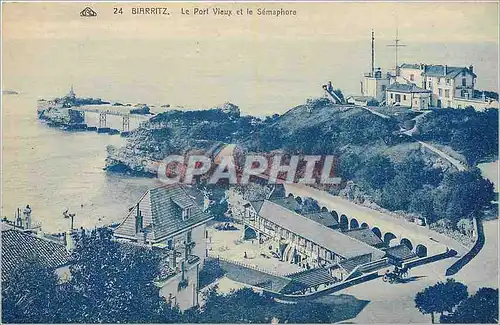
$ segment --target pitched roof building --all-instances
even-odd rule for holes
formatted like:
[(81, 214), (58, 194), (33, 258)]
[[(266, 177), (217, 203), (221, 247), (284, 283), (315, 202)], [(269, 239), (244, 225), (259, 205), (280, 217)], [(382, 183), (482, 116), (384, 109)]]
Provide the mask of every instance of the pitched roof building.
[(420, 110), (429, 108), (431, 91), (421, 88), (416, 85), (412, 83), (400, 83), (396, 82), (389, 85), (386, 90), (387, 104), (390, 106), (396, 105), (400, 106), (404, 106)]
[(427, 90), (431, 93), (429, 106), (438, 107), (465, 108), (464, 104), (473, 106), (477, 109), (482, 109), (492, 104), (483, 99), (474, 98), (474, 92), (477, 75), (474, 72), (473, 65), (467, 66), (430, 65), (426, 64), (402, 64), (398, 69), (398, 75), (396, 78), (398, 82), (414, 84), (419, 87)]
[(199, 278), (199, 272), (203, 266), (203, 262), (207, 254), (205, 231), (206, 223), (213, 218), (201, 206), (205, 201), (202, 195), (196, 188), (177, 184), (162, 186), (148, 190), (138, 201), (136, 205), (130, 209), (128, 214), (114, 232), (114, 236), (121, 241), (129, 241), (129, 245), (143, 246), (148, 245), (153, 247), (155, 252), (165, 257), (161, 267), (162, 273), (156, 284), (160, 287), (160, 294), (184, 310), (198, 304)]
[(122, 223), (115, 229), (115, 237), (137, 240), (142, 242), (155, 243), (161, 242), (167, 238), (204, 223), (213, 218), (200, 208), (196, 201), (197, 197), (191, 196), (186, 188), (177, 184), (172, 185), (166, 185), (149, 190), (143, 195), (135, 206), (129, 210), (129, 213)]
[(44, 267), (55, 270), (68, 265), (70, 261), (70, 255), (64, 246), (58, 243), (45, 239), (34, 236), (28, 233), (7, 227), (2, 227), (1, 237), (2, 243), (2, 253), (1, 262), (2, 280), (5, 280), (11, 272), (15, 271), (17, 267), (21, 265), (25, 262), (29, 262), (35, 260)]
[(330, 228), (306, 216), (304, 216), (292, 210), (273, 201), (264, 200), (258, 212), (253, 209), (251, 205), (247, 205), (247, 212), (244, 220), (245, 224), (249, 225), (256, 229), (260, 229), (261, 235), (285, 242), (287, 247), (282, 253), (285, 260), (294, 259), (300, 252), (304, 256), (300, 259), (309, 259), (308, 263), (312, 266), (322, 260), (328, 263), (333, 263), (344, 259), (361, 255), (369, 255), (371, 259), (378, 259), (384, 256), (384, 252), (378, 249)]

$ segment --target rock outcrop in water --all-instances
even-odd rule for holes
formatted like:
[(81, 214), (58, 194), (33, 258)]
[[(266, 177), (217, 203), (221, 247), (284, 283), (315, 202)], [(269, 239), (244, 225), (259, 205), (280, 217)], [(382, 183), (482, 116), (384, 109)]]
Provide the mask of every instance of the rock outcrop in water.
[(108, 155), (105, 169), (109, 171), (117, 171), (140, 175), (145, 174), (155, 174), (154, 162), (159, 162), (169, 155), (176, 154), (183, 155), (193, 153), (202, 154), (221, 143), (231, 143), (239, 141), (253, 132), (257, 130), (258, 125), (263, 123), (260, 119), (250, 116), (240, 116), (239, 108), (235, 104), (228, 103), (213, 109), (194, 111), (186, 111), (174, 110), (158, 114), (142, 124), (139, 128), (131, 132), (124, 147), (120, 148), (108, 147)]
[(52, 101), (38, 100), (37, 111), (39, 119), (46, 121), (49, 125), (54, 126), (69, 126), (84, 123), (84, 114), (76, 110), (69, 109), (65, 107), (61, 104)]
[(71, 87), (71, 89), (68, 94), (63, 97), (50, 100), (39, 99), (37, 103), (37, 111), (39, 119), (46, 121), (50, 126), (63, 127), (69, 130), (85, 130), (86, 126), (84, 123), (84, 113), (70, 108), (86, 105), (96, 105), (109, 104), (109, 102), (102, 101), (100, 98), (77, 98)]

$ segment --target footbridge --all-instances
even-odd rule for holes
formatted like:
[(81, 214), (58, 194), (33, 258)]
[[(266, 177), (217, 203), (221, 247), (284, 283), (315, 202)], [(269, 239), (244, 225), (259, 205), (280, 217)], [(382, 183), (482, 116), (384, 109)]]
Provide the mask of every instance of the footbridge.
[(67, 109), (70, 110), (77, 111), (83, 114), (84, 118), (86, 112), (99, 114), (98, 125), (98, 129), (109, 129), (107, 116), (111, 115), (116, 116), (121, 116), (122, 120), (121, 127), (121, 133), (126, 133), (130, 132), (130, 120), (131, 116), (138, 118), (145, 116), (138, 114), (133, 114), (128, 110), (120, 110), (112, 109), (108, 106), (104, 107), (98, 107), (80, 106), (78, 107), (71, 107)]
[(420, 257), (439, 254), (454, 249), (460, 256), (466, 253), (468, 249), (457, 241), (427, 228), (405, 220), (404, 218), (399, 219), (368, 207), (362, 206), (326, 192), (303, 184), (289, 183), (284, 183), (286, 194), (294, 197), (303, 199), (310, 197), (316, 200), (323, 211), (329, 211), (339, 223), (342, 229), (352, 229), (360, 227), (369, 227), (387, 246), (395, 246), (399, 244), (404, 244)]

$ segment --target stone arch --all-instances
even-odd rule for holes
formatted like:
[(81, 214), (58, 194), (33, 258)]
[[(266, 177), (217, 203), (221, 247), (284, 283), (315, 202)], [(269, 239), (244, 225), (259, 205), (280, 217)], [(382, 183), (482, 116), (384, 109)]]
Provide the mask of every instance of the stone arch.
[(362, 228), (369, 228), (368, 224), (365, 222), (364, 222), (359, 226)]
[(349, 229), (354, 229), (359, 228), (359, 224), (357, 220), (354, 218), (353, 217), (350, 221), (349, 225)]
[(255, 239), (257, 238), (257, 234), (255, 230), (250, 227), (245, 227), (244, 232), (244, 240)]
[(341, 230), (347, 230), (349, 226), (349, 222), (347, 216), (346, 217), (343, 213), (340, 217), (339, 222)]
[(384, 234), (383, 239), (384, 244), (388, 247), (389, 247), (392, 240), (395, 239), (396, 239), (396, 237), (393, 233), (389, 232), (388, 232)]
[(336, 211), (334, 210), (333, 210), (330, 212), (331, 214), (338, 223), (339, 221), (339, 217)]
[(326, 207), (322, 207), (321, 210), (321, 212), (328, 212), (328, 209)]
[(302, 200), (300, 196), (296, 196), (298, 197), (295, 197), (295, 200), (298, 202), (296, 203), (302, 204), (303, 201)]
[(379, 228), (378, 227), (374, 227), (373, 226), (372, 231), (375, 235), (381, 239), (382, 239), (382, 234)]
[(400, 244), (404, 244), (406, 246), (411, 250), (413, 250), (413, 246), (410, 240), (406, 238), (402, 238), (400, 242)]
[(427, 255), (427, 247), (421, 244), (418, 244), (415, 249), (415, 252), (418, 257), (426, 257)]

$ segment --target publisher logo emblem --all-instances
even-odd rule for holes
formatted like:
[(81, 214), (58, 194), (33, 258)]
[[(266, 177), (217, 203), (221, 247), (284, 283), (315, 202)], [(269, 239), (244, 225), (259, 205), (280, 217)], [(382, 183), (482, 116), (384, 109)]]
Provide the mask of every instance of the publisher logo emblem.
[(93, 8), (87, 7), (81, 11), (80, 14), (81, 17), (93, 17), (97, 16), (97, 12), (92, 9)]

